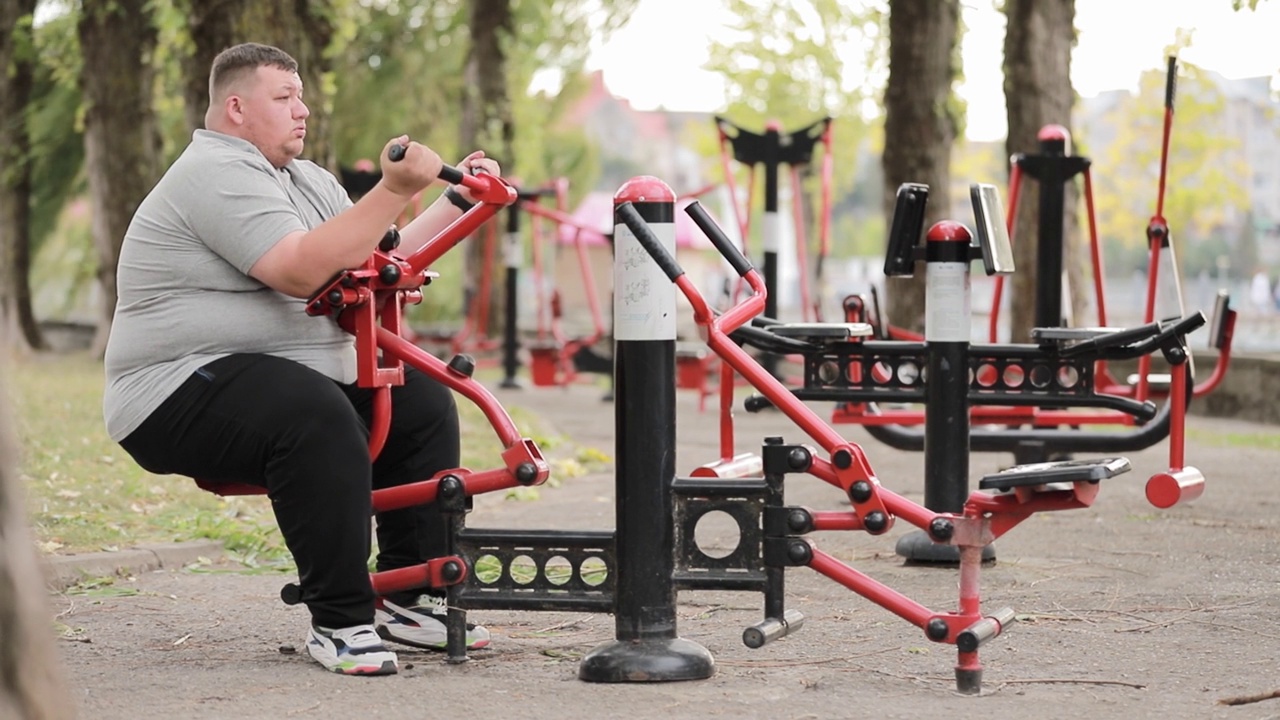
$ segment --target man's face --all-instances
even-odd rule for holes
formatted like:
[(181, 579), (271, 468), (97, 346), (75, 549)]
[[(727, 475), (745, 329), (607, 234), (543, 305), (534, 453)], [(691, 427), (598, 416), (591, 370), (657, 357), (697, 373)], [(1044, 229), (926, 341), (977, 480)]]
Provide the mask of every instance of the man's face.
[(270, 66), (258, 67), (252, 85), (241, 95), (242, 127), (243, 137), (256, 146), (275, 167), (279, 168), (300, 155), (303, 149), (309, 110), (302, 100), (302, 82), (297, 73)]

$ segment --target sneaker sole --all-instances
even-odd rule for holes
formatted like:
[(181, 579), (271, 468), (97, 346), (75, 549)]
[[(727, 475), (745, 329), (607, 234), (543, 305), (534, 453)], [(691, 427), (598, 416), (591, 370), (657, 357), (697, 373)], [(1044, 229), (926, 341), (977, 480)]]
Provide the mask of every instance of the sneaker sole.
[(346, 668), (340, 667), (332, 668), (332, 672), (345, 675), (354, 676), (378, 676), (393, 675), (398, 673), (398, 668), (396, 664), (390, 661), (385, 661), (380, 667), (364, 666), (355, 666)]
[[(445, 643), (437, 644), (430, 644), (417, 642), (400, 638), (394, 635), (387, 629), (385, 625), (376, 626), (376, 632), (382, 639), (399, 644), (422, 649), (438, 652), (443, 652), (447, 651), (447, 647)], [(491, 641), (487, 639), (473, 641), (467, 646), (466, 650), (475, 650), (482, 649), (488, 646)]]
[(307, 644), (308, 655), (326, 670), (338, 674), (357, 676), (377, 676), (392, 675), (398, 673), (398, 663), (395, 659), (384, 660), (380, 665), (366, 664), (350, 661), (345, 663), (337, 662), (333, 656), (324, 652), (322, 647), (319, 657), (314, 650), (312, 644)]

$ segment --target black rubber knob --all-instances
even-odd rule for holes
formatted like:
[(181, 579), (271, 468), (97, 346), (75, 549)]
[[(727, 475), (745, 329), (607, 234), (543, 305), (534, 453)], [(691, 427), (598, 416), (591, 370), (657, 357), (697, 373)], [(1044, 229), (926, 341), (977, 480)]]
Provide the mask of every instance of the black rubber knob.
[(401, 239), (398, 229), (394, 226), (388, 229), (379, 243), (378, 249), (384, 253), (388, 253), (396, 249), (400, 245)]
[(448, 362), (448, 367), (450, 371), (458, 375), (466, 377), (472, 377), (476, 366), (475, 360), (470, 356), (466, 354), (457, 354)]
[(878, 534), (884, 532), (888, 526), (888, 518), (883, 512), (875, 511), (868, 514), (864, 519), (864, 526), (867, 531), (872, 534)]
[(299, 585), (295, 583), (290, 583), (285, 585), (281, 588), (280, 595), (281, 600), (287, 605), (296, 605), (302, 603), (302, 591)]
[(954, 534), (954, 524), (950, 520), (943, 518), (937, 518), (930, 522), (929, 533), (934, 540), (941, 541), (949, 541)]
[(865, 480), (859, 480), (850, 486), (849, 495), (852, 501), (856, 503), (863, 503), (869, 500), (872, 496), (872, 488), (870, 483)]

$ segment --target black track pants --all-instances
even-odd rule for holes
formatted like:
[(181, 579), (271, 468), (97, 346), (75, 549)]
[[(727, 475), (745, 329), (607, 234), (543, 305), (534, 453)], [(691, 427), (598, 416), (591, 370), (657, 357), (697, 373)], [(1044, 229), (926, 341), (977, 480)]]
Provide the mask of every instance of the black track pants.
[[(373, 391), (336, 382), (295, 362), (269, 355), (239, 354), (219, 359), (199, 369), (120, 445), (144, 468), (156, 474), (180, 474), (212, 481), (249, 483), (265, 487), (286, 544), (298, 566), (303, 599), (317, 625), (336, 628), (373, 622), (374, 597), (369, 578), (371, 490), (425, 479), (460, 464), (458, 419), (451, 390), (409, 367), (404, 385), (393, 388), (391, 429), (376, 463), (369, 463), (368, 430)], [(445, 522), (433, 508), (416, 507), (377, 514), (378, 571), (409, 566), (446, 552)]]

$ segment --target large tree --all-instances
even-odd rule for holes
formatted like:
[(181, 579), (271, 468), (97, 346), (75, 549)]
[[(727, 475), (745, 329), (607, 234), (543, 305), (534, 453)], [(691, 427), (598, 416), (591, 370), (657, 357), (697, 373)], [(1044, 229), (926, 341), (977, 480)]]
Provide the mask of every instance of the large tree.
[(29, 278), (33, 245), (31, 233), (31, 209), (33, 178), (31, 158), (31, 135), (27, 114), (33, 91), (35, 52), (33, 16), (37, 0), (0, 0), (0, 329), (8, 328), (7, 336), (16, 348), (37, 349), (45, 345), (34, 316)]
[[(480, 147), (513, 170), (515, 166), (514, 149), (515, 130), (507, 73), (507, 53), (511, 43), (513, 20), (512, 0), (468, 0), (468, 22), (470, 41), (464, 67), (459, 130), (459, 145), (463, 153)], [(464, 304), (469, 313), (471, 303), (476, 301), (475, 292), (483, 287), (482, 272), (496, 273), (496, 267), (485, 267), (486, 247), (483, 242), (471, 242), (466, 247), (466, 287)], [(500, 283), (491, 283), (487, 299), (489, 308), (496, 309)], [(484, 320), (487, 326), (497, 316), (494, 311)]]
[[(1004, 11), (1007, 17), (1003, 65), (1008, 127), (1006, 149), (1007, 155), (1040, 153), (1038, 134), (1044, 125), (1057, 124), (1070, 130), (1074, 93), (1070, 78), (1071, 51), (1075, 43), (1075, 0), (1005, 0)], [(1011, 337), (1013, 341), (1026, 341), (1035, 322), (1035, 294), (1040, 284), (1036, 269), (1038, 250), (1038, 183), (1025, 175), (1013, 234), (1016, 271), (1012, 278), (1011, 307)], [(1075, 209), (1078, 205), (1077, 181), (1066, 184), (1064, 200), (1063, 266), (1070, 291), (1072, 318), (1078, 318), (1086, 304), (1085, 269), (1086, 255), (1079, 235)]]
[(469, 11), (470, 44), (463, 74), (464, 80), (461, 109), (460, 146), (465, 152), (472, 148), (483, 147), (508, 164), (512, 163), (514, 129), (511, 98), (507, 78), (507, 52), (512, 31), (513, 15), (511, 0), (470, 0)]
[[(889, 76), (884, 96), (885, 116), (885, 135), (882, 165), (884, 172), (884, 203), (886, 216), (891, 215), (898, 186), (905, 182), (928, 184), (931, 192), (925, 227), (949, 215), (950, 155), (959, 127), (959, 110), (951, 89), (959, 74), (958, 52), (959, 0), (920, 2), (913, 0), (889, 0)], [(918, 270), (912, 279), (890, 278), (887, 282), (889, 322), (917, 332), (924, 328), (924, 273)]]
[(97, 273), (101, 292), (100, 316), (92, 348), (99, 356), (105, 349), (117, 297), (116, 268), (124, 235), (132, 216), (159, 176), (159, 141), (152, 102), (154, 72), (151, 61), (158, 34), (151, 17), (152, 0), (83, 0), (78, 30), (83, 60), (81, 82), (84, 104), (85, 153), (92, 212), (92, 232), (98, 263)]

